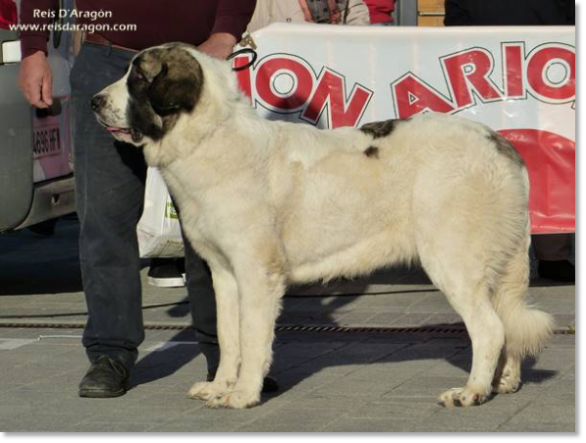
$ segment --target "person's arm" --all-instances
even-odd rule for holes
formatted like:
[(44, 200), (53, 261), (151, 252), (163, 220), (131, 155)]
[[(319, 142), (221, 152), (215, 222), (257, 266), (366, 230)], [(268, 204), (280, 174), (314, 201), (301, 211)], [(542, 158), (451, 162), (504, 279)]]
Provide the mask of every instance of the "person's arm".
[(366, 4), (361, 0), (350, 0), (348, 4), (348, 11), (347, 20), (345, 24), (350, 25), (354, 25), (358, 26), (365, 25), (370, 25), (370, 15), (369, 10)]
[[(40, 29), (36, 30), (27, 29), (20, 32), (22, 59), (20, 66), (18, 82), (20, 88), (28, 102), (32, 105), (41, 108), (48, 108), (52, 103), (52, 74), (50, 66), (47, 60), (47, 42), (50, 36), (49, 31)], [(56, 0), (22, 0), (20, 15), (20, 24), (44, 26), (50, 24), (52, 20), (50, 17), (42, 17), (43, 13), (48, 16), (50, 11), (56, 12), (58, 3)]]
[(233, 52), (233, 48), (240, 39), (246, 28), (253, 14), (257, 0), (219, 0), (215, 23), (210, 36), (207, 41), (202, 44), (197, 48), (211, 56), (224, 59)]
[[(19, 23), (23, 25), (30, 25), (42, 27), (49, 24), (54, 20), (47, 16), (51, 12), (56, 13), (58, 5), (57, 0), (22, 0), (21, 4), (20, 17)], [(26, 29), (22, 29), (20, 33), (21, 45), (21, 50), (23, 58), (30, 56), (36, 52), (41, 51), (47, 54), (47, 43), (50, 37), (50, 31), (39, 29), (38, 30)]]
[(471, 21), (472, 21), (469, 0), (445, 0), (445, 13), (444, 26), (468, 26), (472, 24)]

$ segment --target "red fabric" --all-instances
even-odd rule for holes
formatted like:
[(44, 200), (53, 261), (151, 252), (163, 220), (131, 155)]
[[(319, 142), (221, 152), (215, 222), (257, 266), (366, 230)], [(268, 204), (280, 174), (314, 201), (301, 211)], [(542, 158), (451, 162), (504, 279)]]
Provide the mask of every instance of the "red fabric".
[(530, 183), (530, 210), (533, 234), (554, 233), (568, 233), (575, 232), (575, 142), (559, 135), (550, 132), (533, 129), (500, 130), (499, 132), (513, 144), (525, 161), (529, 173)]
[(9, 29), (9, 25), (17, 23), (17, 11), (16, 4), (11, 0), (0, 0), (0, 28), (5, 29)]
[(370, 20), (372, 24), (392, 22), (393, 20), (391, 15), (395, 7), (394, 0), (364, 0), (364, 2), (367, 6), (369, 10)]

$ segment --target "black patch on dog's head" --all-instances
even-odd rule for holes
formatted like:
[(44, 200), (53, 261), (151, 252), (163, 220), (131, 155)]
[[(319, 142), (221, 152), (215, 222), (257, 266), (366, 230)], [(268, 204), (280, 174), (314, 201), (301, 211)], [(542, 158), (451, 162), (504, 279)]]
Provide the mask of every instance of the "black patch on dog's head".
[(407, 120), (396, 119), (386, 120), (387, 121), (374, 122), (368, 123), (359, 128), (360, 130), (367, 134), (372, 136), (375, 139), (387, 136), (392, 133), (395, 128), (402, 122)]
[(178, 44), (171, 44), (163, 47), (159, 47), (143, 51), (132, 62), (127, 82), (130, 98), (127, 110), (127, 118), (132, 128), (154, 140), (159, 140), (174, 126), (180, 114), (192, 112), (200, 98), (204, 80), (201, 67), (195, 58), (185, 49), (186, 45)]
[(373, 157), (378, 159), (379, 157), (379, 148), (373, 146), (369, 146), (364, 152), (364, 156), (365, 155), (370, 158)]
[(495, 132), (491, 132), (487, 137), (495, 146), (498, 152), (511, 160), (515, 164), (520, 167), (525, 167), (525, 162), (521, 156), (511, 143), (506, 138)]

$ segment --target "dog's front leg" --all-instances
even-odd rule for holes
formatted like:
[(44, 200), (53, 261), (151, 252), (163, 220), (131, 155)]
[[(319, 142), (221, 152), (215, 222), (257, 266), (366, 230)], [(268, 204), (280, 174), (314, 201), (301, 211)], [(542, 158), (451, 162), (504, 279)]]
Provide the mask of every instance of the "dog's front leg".
[(246, 270), (237, 275), (240, 300), (240, 332), (241, 354), (242, 361), (238, 380), (232, 391), (209, 401), (208, 405), (212, 407), (223, 407), (239, 409), (245, 408), (259, 403), (264, 377), (269, 371), (272, 360), (272, 347), (275, 323), (280, 310), (281, 300), (285, 290), (285, 277), (280, 273), (276, 273), (261, 265), (252, 271), (249, 265)]
[(220, 347), (220, 363), (215, 378), (212, 382), (202, 382), (194, 384), (188, 393), (189, 397), (210, 401), (230, 391), (237, 381), (241, 355), (240, 350), (238, 289), (235, 277), (229, 271), (219, 267), (211, 266), (214, 289), (216, 295), (218, 336)]

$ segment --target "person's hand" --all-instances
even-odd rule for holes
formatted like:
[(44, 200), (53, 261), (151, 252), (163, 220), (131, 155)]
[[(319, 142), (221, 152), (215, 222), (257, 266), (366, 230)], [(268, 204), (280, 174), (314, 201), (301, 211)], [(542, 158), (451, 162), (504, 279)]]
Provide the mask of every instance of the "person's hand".
[(298, 1), (304, 16), (304, 20), (307, 22), (312, 23), (313, 19), (311, 13), (307, 4), (307, 0)]
[(201, 44), (198, 48), (201, 51), (213, 57), (221, 59), (226, 59), (233, 51), (233, 49), (237, 42), (237, 39), (232, 35), (228, 33), (215, 33), (210, 36), (208, 40)]
[(52, 71), (46, 56), (41, 50), (21, 60), (18, 80), (20, 88), (28, 102), (32, 105), (38, 108), (47, 108), (52, 105), (53, 101), (52, 96)]

